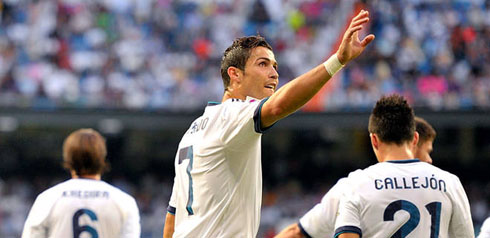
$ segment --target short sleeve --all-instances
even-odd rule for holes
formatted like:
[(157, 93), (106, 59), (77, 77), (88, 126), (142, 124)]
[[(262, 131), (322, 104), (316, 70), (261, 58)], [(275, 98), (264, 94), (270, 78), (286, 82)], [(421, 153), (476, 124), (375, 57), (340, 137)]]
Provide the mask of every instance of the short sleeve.
[(257, 133), (263, 133), (267, 130), (271, 128), (274, 125), (268, 126), (270, 127), (262, 128), (261, 125), (261, 116), (262, 108), (264, 104), (269, 98), (267, 97), (261, 101), (259, 105), (255, 110), (253, 119), (254, 121), (254, 128)]
[(450, 191), (452, 202), (453, 211), (450, 222), (449, 227), (449, 237), (454, 238), (463, 238), (467, 237), (470, 238), (474, 237), (474, 231), (468, 198), (462, 185), (458, 177), (453, 175), (453, 180), (454, 186), (449, 187), (454, 187), (454, 191)]
[[(338, 216), (336, 217), (335, 226), (334, 237), (337, 238), (340, 234), (345, 233), (355, 233), (362, 237), (360, 210), (359, 211), (360, 204), (360, 200), (359, 196), (355, 191), (353, 184), (344, 185), (346, 188), (340, 199), (338, 211)], [(352, 180), (350, 174), (348, 179)]]
[(342, 194), (344, 190), (343, 185), (345, 182), (345, 178), (338, 181), (325, 195), (322, 199), (320, 203), (316, 205), (309, 211), (300, 219), (299, 223), (305, 233), (311, 237), (333, 237), (334, 233), (334, 226), (335, 222), (338, 212), (339, 201)]
[(170, 214), (175, 215), (176, 211), (177, 203), (177, 183), (176, 185), (177, 179), (174, 178), (174, 182), (172, 190), (172, 192), (167, 209), (167, 212), (172, 213)]

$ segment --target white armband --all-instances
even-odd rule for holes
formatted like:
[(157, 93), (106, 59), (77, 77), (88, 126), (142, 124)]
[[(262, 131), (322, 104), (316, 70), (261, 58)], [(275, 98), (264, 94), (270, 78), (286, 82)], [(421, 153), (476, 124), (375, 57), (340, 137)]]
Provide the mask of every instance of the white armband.
[(326, 61), (323, 64), (328, 73), (332, 76), (337, 72), (345, 66), (339, 61), (339, 60), (336, 53), (335, 53)]

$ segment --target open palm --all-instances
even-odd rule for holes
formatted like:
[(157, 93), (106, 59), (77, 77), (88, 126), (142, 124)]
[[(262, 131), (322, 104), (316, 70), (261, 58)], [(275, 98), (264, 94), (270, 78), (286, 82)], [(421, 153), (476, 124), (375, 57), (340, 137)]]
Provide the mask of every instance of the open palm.
[(361, 25), (369, 21), (369, 12), (367, 11), (361, 10), (358, 15), (353, 18), (349, 26), (344, 34), (341, 44), (337, 52), (337, 56), (339, 60), (343, 65), (347, 63), (361, 54), (365, 48), (370, 42), (374, 40), (375, 36), (371, 34), (367, 36), (360, 42), (359, 35), (359, 31), (364, 27)]

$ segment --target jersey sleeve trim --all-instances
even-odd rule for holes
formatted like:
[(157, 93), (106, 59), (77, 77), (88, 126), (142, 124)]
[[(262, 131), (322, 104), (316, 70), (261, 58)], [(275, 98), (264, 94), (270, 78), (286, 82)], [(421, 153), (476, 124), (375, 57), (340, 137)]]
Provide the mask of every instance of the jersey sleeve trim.
[(222, 104), (220, 102), (210, 101), (207, 103), (207, 106), (214, 106)]
[(167, 208), (167, 212), (173, 215), (175, 215), (176, 211), (176, 208), (172, 206), (169, 205)]
[(307, 238), (312, 238), (306, 231), (303, 226), (302, 226), (300, 222), (297, 223), (297, 224), (300, 229), (300, 232)]
[(261, 109), (263, 105), (269, 98), (270, 97), (267, 97), (260, 102), (258, 107), (256, 109), (253, 117), (254, 123), (254, 128), (257, 133), (263, 133), (274, 125), (274, 124), (268, 127), (264, 128), (261, 127)]
[(361, 229), (355, 226), (343, 226), (341, 227), (340, 227), (335, 230), (335, 234), (334, 238), (338, 238), (341, 234), (346, 233), (354, 233), (358, 234), (360, 238), (362, 238), (362, 233)]

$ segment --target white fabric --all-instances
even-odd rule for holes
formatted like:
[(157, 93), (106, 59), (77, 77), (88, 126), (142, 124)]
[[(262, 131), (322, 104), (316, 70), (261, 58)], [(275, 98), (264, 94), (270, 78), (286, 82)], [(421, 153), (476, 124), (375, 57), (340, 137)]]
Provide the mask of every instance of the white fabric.
[[(24, 227), (22, 238), (49, 238), (72, 237), (90, 237), (90, 231), (97, 233), (98, 237), (111, 238), (140, 238), (140, 226), (139, 211), (134, 198), (115, 187), (103, 181), (88, 179), (70, 179), (46, 190), (37, 197), (30, 211)], [(74, 234), (78, 232), (79, 235)]]
[[(175, 208), (175, 231), (173, 237), (198, 238), (226, 238), (255, 237), (259, 226), (262, 191), (261, 150), (261, 133), (254, 131), (254, 114), (261, 105), (261, 101), (250, 98), (246, 100), (230, 99), (221, 104), (206, 107), (204, 114), (193, 122), (181, 140), (175, 160), (175, 176), (173, 190), (169, 205)], [(192, 209), (193, 215), (187, 210), (188, 205)], [(260, 120), (256, 118), (256, 123), (260, 124)], [(188, 186), (192, 178), (192, 186)]]
[[(402, 231), (402, 237), (412, 238), (431, 237), (431, 225), (438, 226), (439, 238), (474, 238), (474, 233), (469, 203), (461, 182), (456, 176), (427, 163), (412, 160), (402, 163), (384, 162), (371, 166), (364, 170), (358, 170), (349, 174), (348, 180), (350, 191), (344, 194), (339, 205), (339, 215), (336, 221), (336, 236), (342, 231), (353, 231), (352, 227), (360, 228), (363, 238), (380, 237), (391, 237), (396, 231)], [(436, 204), (440, 202), (440, 208), (436, 209)], [(391, 203), (402, 200), (398, 205)], [(440, 212), (439, 216), (436, 215), (438, 210)]]
[(316, 205), (301, 218), (299, 222), (301, 226), (307, 234), (311, 237), (317, 238), (324, 237), (334, 237), (335, 220), (337, 216), (338, 212), (338, 207), (341, 196), (346, 188), (346, 178), (342, 178), (325, 194), (320, 203)]
[(490, 217), (489, 217), (483, 222), (478, 238), (490, 238)]
[(337, 54), (333, 54), (327, 61), (326, 60), (323, 64), (325, 68), (330, 75), (330, 76), (334, 76), (333, 75), (344, 67), (344, 65), (342, 65), (337, 56)]

